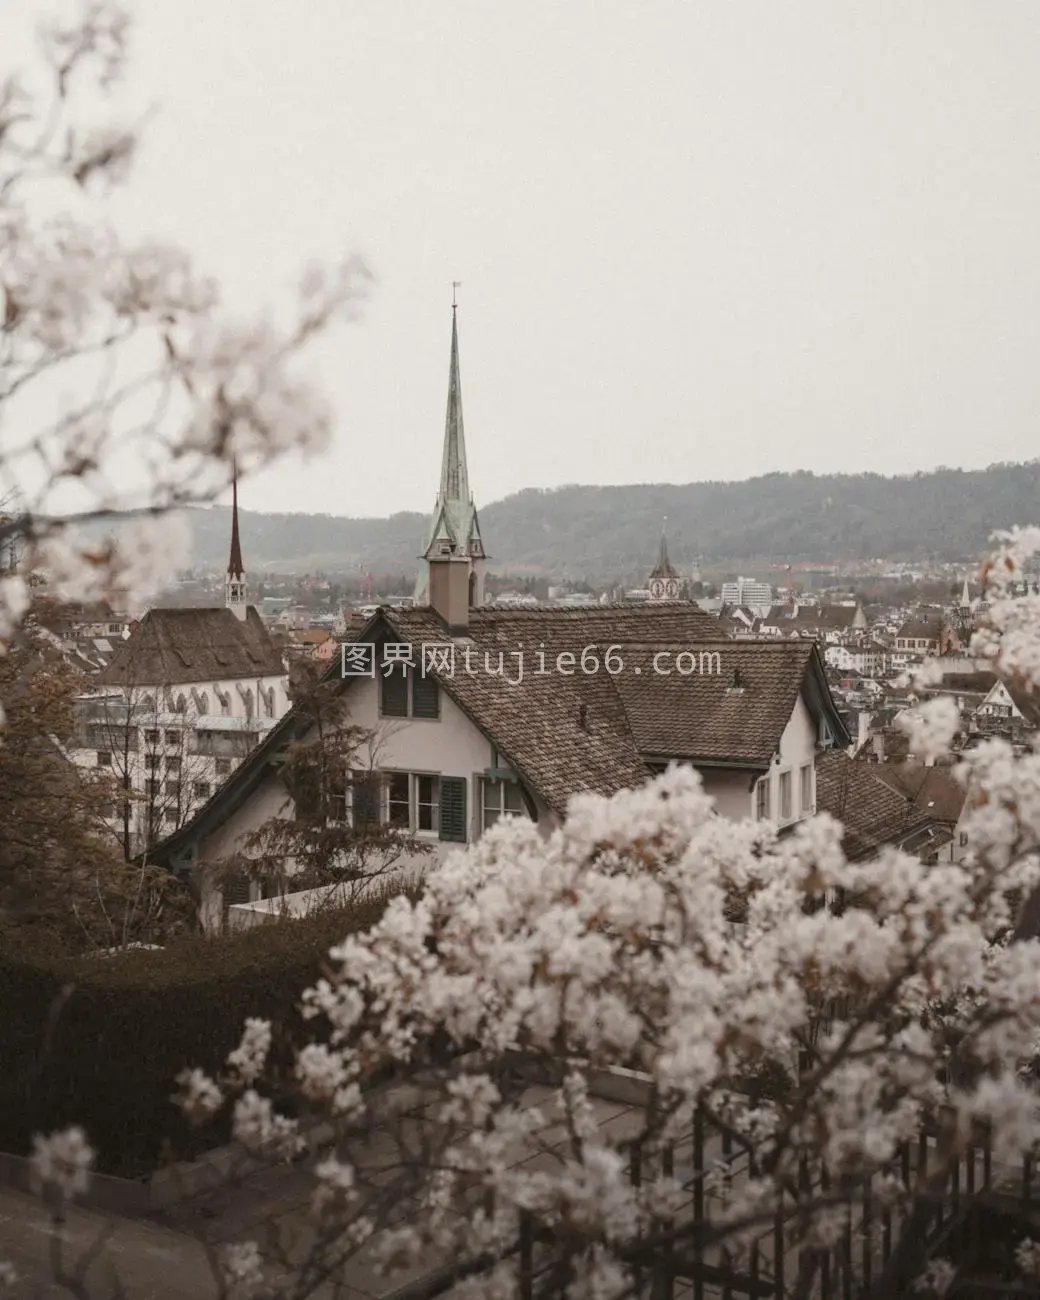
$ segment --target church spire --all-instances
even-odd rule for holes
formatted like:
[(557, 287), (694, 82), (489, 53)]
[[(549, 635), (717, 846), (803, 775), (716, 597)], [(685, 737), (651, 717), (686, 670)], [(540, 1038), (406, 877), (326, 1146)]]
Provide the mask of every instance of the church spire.
[(673, 599), (679, 598), (681, 587), (680, 576), (670, 562), (667, 546), (667, 515), (662, 518), (662, 526), (657, 564), (651, 572), (649, 583), (650, 600)]
[(470, 607), (483, 605), (485, 554), (477, 513), (469, 487), (462, 408), (456, 299), (453, 292), (448, 394), (439, 488), (424, 550), (421, 556), (414, 597), (416, 604), (429, 603), (429, 561), (451, 555), (469, 560)]
[(465, 445), (459, 362), (457, 319), (457, 305), (453, 300), (452, 311), (452, 325), (448, 393), (439, 498), (442, 503), (460, 502), (467, 506), (470, 501)]
[(240, 541), (237, 493), (237, 466), (233, 472), (232, 522), (229, 561), (225, 582), (225, 607), (229, 609), (239, 618), (245, 620), (247, 613), (245, 573)]
[(228, 575), (241, 580), (244, 574), (244, 567), (241, 550), (239, 528), (237, 493), (237, 467), (233, 474), (232, 524), (229, 563), (227, 571)]

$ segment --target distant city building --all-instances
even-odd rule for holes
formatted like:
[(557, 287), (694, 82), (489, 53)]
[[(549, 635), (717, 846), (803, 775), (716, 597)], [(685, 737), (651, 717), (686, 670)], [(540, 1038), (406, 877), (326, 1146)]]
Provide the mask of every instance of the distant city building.
[(774, 602), (773, 590), (769, 584), (740, 576), (736, 582), (723, 583), (721, 589), (721, 598), (724, 604), (748, 607), (771, 607)]

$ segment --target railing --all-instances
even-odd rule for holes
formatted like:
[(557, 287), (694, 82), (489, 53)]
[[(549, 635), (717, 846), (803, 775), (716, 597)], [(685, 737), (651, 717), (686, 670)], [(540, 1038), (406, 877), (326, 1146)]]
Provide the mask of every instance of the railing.
[(257, 743), (258, 737), (256, 733), (238, 733), (227, 735), (202, 732), (195, 732), (189, 738), (187, 752), (201, 756), (243, 758)]

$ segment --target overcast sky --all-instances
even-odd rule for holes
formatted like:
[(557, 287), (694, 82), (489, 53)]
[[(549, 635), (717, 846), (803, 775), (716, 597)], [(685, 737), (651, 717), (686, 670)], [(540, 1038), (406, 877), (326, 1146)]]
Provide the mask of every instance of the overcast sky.
[(1039, 447), (1040, 4), (1033, 0), (477, 0), (138, 0), (132, 89), (161, 106), (125, 207), (136, 224), (188, 242), (237, 298), (275, 297), (302, 261), (350, 246), (366, 256), (378, 280), (362, 321), (342, 331), (319, 361), (339, 417), (334, 451), (322, 462), (282, 468), (246, 486), (243, 505), (364, 515), (430, 507), (436, 487), (445, 408), (452, 280), (458, 278), (462, 378), (471, 481), (479, 505), (526, 486), (741, 478), (772, 470), (894, 471), (1034, 458)]

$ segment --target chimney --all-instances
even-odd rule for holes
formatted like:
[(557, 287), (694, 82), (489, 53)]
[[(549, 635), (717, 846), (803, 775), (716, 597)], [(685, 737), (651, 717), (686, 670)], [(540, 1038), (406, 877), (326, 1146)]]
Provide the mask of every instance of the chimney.
[(857, 752), (861, 750), (869, 737), (872, 718), (872, 714), (868, 711), (860, 711), (858, 712), (857, 723), (857, 734), (855, 747)]
[(468, 627), (468, 616), (470, 604), (470, 562), (468, 556), (456, 554), (449, 543), (444, 543), (442, 552), (438, 546), (428, 556), (429, 603), (450, 633), (464, 632)]

